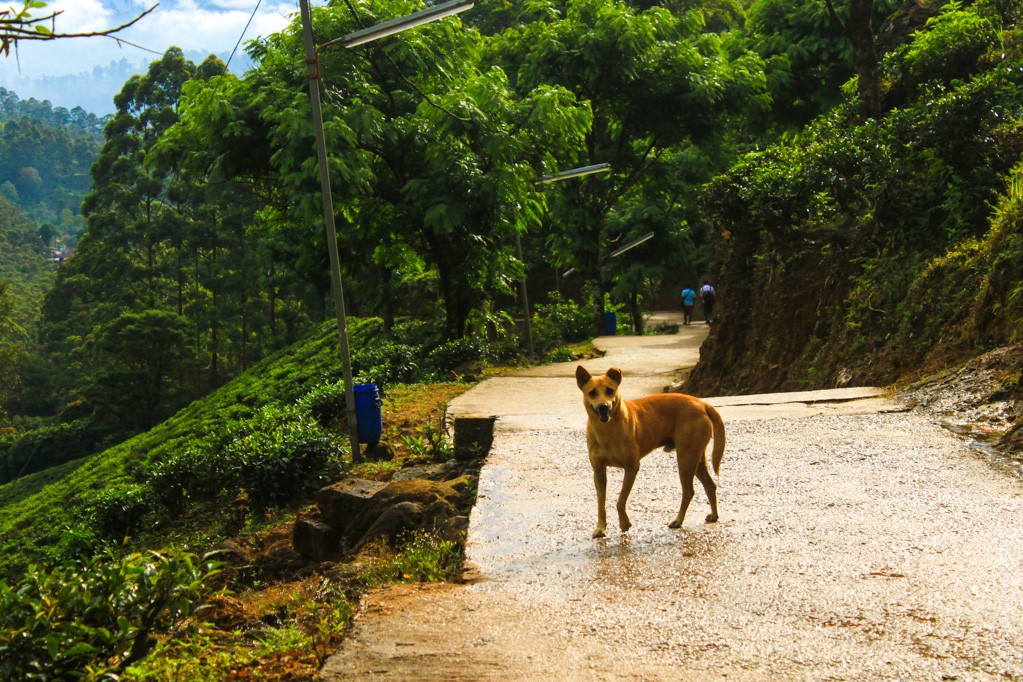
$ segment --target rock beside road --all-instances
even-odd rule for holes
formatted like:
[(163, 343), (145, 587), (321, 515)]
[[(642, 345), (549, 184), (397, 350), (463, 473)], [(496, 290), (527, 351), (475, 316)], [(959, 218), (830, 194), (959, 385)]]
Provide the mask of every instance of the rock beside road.
[(318, 492), (316, 513), (296, 520), (292, 537), (294, 549), (304, 557), (319, 562), (337, 559), (347, 553), (356, 553), (370, 542), (397, 539), (409, 532), (425, 529), (460, 544), (468, 524), (467, 513), (475, 487), (475, 473), (464, 473), (456, 478), (441, 482), (418, 478), (404, 478), (389, 482), (349, 479), (325, 487)]

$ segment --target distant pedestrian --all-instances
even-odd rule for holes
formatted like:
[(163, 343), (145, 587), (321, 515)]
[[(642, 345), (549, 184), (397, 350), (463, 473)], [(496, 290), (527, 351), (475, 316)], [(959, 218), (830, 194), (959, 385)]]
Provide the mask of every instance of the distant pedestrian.
[(716, 292), (714, 288), (708, 281), (705, 280), (700, 290), (700, 296), (702, 303), (706, 322), (709, 326), (711, 322), (714, 306), (716, 302)]
[(698, 293), (692, 288), (688, 287), (681, 292), (682, 307), (684, 318), (684, 325), (691, 325), (693, 312)]

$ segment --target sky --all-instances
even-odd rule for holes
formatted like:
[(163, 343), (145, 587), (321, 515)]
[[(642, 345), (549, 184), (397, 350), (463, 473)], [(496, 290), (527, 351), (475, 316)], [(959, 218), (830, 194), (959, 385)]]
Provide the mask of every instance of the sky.
[[(55, 106), (80, 107), (101, 116), (113, 111), (112, 98), (131, 74), (144, 72), (148, 63), (159, 58), (168, 47), (179, 46), (188, 58), (198, 62), (212, 52), (226, 61), (258, 4), (258, 9), (230, 66), (232, 72), (241, 72), (249, 63), (242, 47), (248, 40), (282, 30), (298, 10), (298, 0), (161, 0), (66, 0), (50, 0), (44, 10), (35, 10), (35, 17), (55, 11), (64, 12), (57, 18), (56, 31), (62, 33), (81, 33), (104, 30), (124, 24), (154, 5), (156, 9), (131, 27), (116, 35), (156, 54), (104, 37), (21, 42), (8, 57), (0, 56), (0, 86), (14, 91), (22, 99), (48, 99)], [(0, 0), (0, 9), (14, 5), (21, 6), (18, 0)]]

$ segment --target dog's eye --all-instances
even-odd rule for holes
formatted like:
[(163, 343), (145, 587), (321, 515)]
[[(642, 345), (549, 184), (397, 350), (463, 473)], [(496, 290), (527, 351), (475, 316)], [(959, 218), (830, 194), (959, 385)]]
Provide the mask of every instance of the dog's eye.
[(614, 395), (614, 389), (609, 388), (605, 389), (606, 396), (610, 396)]
[(591, 389), (593, 390), (589, 391), (589, 396), (592, 397), (596, 397), (598, 392), (597, 391), (596, 389)]

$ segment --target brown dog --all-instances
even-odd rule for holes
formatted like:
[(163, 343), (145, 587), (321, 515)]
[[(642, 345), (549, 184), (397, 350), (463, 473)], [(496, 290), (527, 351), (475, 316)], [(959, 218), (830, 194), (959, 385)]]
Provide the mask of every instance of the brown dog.
[(676, 450), (678, 469), (683, 495), (678, 515), (669, 525), (671, 529), (681, 527), (688, 507), (694, 495), (694, 476), (700, 480), (710, 501), (711, 513), (706, 518), (707, 523), (718, 521), (716, 485), (707, 468), (705, 454), (712, 435), (714, 440), (712, 459), (714, 473), (718, 473), (725, 446), (724, 424), (719, 414), (712, 406), (693, 396), (667, 393), (642, 397), (635, 400), (624, 400), (617, 391), (622, 380), (622, 372), (614, 367), (600, 377), (594, 377), (580, 365), (576, 371), (577, 383), (582, 392), (588, 418), (587, 441), (590, 462), (593, 469), (598, 503), (598, 522), (593, 538), (604, 537), (606, 529), (606, 508), (607, 466), (623, 468), (625, 472), (621, 491), (617, 503), (620, 528), (625, 532), (632, 526), (626, 512), (626, 503), (643, 457), (660, 445), (667, 451)]

